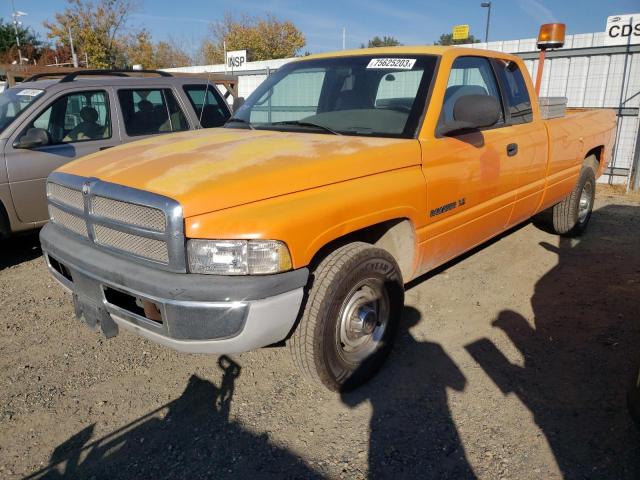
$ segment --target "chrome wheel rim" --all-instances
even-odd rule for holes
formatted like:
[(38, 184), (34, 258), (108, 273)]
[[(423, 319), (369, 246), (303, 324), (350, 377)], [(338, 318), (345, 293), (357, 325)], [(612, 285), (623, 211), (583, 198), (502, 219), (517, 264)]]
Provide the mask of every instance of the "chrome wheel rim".
[(337, 344), (338, 350), (343, 358), (350, 363), (359, 363), (374, 352), (380, 345), (389, 322), (389, 296), (381, 280), (372, 278), (361, 281), (347, 295), (341, 307), (338, 327)]
[(578, 219), (580, 223), (584, 223), (588, 216), (591, 210), (593, 193), (593, 188), (591, 183), (587, 182), (584, 185), (580, 196), (578, 210)]

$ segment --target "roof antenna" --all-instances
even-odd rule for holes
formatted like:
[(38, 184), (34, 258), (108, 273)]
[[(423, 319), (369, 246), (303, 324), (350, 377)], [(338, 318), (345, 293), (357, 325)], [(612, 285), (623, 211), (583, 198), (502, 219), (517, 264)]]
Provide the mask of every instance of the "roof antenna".
[(199, 119), (200, 128), (203, 128), (202, 123), (202, 118), (204, 110), (204, 108), (207, 104), (208, 95), (208, 91), (210, 84), (211, 71), (210, 70), (208, 71), (207, 80), (206, 87), (205, 87), (203, 103), (200, 114)]

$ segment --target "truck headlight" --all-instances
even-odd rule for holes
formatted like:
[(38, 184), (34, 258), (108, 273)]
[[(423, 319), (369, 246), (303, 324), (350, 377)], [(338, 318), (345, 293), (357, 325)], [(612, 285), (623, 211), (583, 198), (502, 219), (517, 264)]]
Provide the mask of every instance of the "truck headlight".
[(272, 240), (208, 240), (192, 239), (187, 241), (187, 255), (190, 272), (202, 274), (237, 275), (250, 275), (271, 274), (286, 271), (292, 268), (291, 256), (287, 247), (283, 242)]

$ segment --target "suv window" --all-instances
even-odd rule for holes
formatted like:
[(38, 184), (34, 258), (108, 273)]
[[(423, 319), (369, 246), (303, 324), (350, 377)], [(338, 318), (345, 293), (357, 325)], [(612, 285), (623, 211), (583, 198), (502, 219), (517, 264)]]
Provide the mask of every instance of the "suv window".
[(184, 85), (184, 90), (200, 122), (200, 125), (204, 128), (218, 127), (224, 125), (230, 116), (228, 109), (224, 106), (224, 102), (213, 86), (209, 85)]
[(496, 59), (495, 63), (498, 76), (500, 78), (503, 90), (505, 92), (509, 110), (511, 123), (518, 124), (531, 122), (533, 119), (532, 107), (528, 91), (522, 74), (518, 66), (515, 62), (498, 59)]
[(52, 144), (58, 144), (111, 138), (111, 123), (107, 93), (103, 91), (84, 91), (82, 92), (75, 92), (61, 97), (54, 101), (50, 106), (28, 125), (25, 131), (31, 128), (40, 128), (48, 131)]
[(124, 89), (117, 91), (127, 135), (132, 136), (166, 133), (187, 130), (189, 126), (186, 118), (179, 106), (171, 89)]
[[(459, 57), (453, 63), (445, 94), (442, 114), (445, 122), (449, 122), (453, 121), (453, 107), (458, 98), (468, 95), (488, 95), (492, 96), (502, 105), (500, 93), (491, 65), (488, 59), (483, 57), (470, 57)], [(501, 107), (500, 117), (497, 124), (503, 123), (504, 119)]]

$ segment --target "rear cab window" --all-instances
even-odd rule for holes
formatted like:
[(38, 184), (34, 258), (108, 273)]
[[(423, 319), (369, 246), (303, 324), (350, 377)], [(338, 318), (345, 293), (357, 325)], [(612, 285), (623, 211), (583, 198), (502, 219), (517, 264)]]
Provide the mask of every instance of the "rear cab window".
[(142, 89), (118, 89), (118, 97), (124, 122), (125, 130), (128, 136), (136, 136), (183, 131), (189, 129), (189, 124), (174, 95), (170, 88), (146, 88)]
[(218, 127), (224, 125), (231, 115), (224, 101), (213, 85), (201, 84), (203, 85), (184, 85), (183, 89), (196, 114), (201, 127), (206, 128)]
[(494, 59), (494, 64), (507, 104), (509, 116), (509, 123), (514, 124), (530, 123), (533, 119), (533, 115), (532, 106), (527, 86), (521, 71), (516, 62), (500, 59)]

